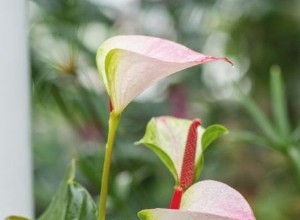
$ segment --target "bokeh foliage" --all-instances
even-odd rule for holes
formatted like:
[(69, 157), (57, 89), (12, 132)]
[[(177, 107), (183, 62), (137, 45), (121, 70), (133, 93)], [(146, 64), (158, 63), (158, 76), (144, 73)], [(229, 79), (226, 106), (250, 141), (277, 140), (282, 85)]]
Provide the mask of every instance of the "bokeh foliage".
[[(208, 64), (190, 69), (169, 78), (150, 89), (128, 107), (122, 119), (113, 161), (108, 211), (109, 219), (136, 219), (136, 212), (141, 209), (168, 206), (173, 188), (172, 178), (159, 160), (146, 149), (132, 144), (142, 137), (148, 120), (152, 117), (160, 115), (172, 115), (191, 119), (201, 118), (205, 126), (216, 123), (225, 125), (233, 133), (215, 144), (216, 146), (208, 150), (204, 172), (202, 178), (220, 180), (234, 187), (246, 197), (254, 209), (257, 219), (270, 219), (277, 220), (296, 219), (300, 214), (299, 190), (294, 182), (293, 172), (289, 163), (283, 154), (269, 146), (262, 148), (259, 143), (242, 141), (237, 132), (252, 131), (266, 137), (255, 120), (249, 116), (238, 100), (231, 82), (236, 82), (244, 94), (249, 94), (269, 120), (273, 116), (275, 106), (270, 102), (269, 83), (271, 66), (277, 65), (281, 68), (285, 91), (284, 98), (286, 103), (288, 120), (293, 131), (299, 123), (299, 99), (300, 43), (299, 0), (279, 1), (254, 1), (162, 0), (90, 1), (70, 0), (30, 0), (30, 43), (32, 78), (32, 117), (35, 184), (36, 212), (41, 213), (49, 202), (52, 195), (62, 178), (64, 170), (71, 158), (76, 158), (79, 170), (77, 179), (98, 199), (103, 154), (107, 132), (108, 108), (108, 100), (103, 90), (95, 65), (95, 54), (98, 46), (108, 37), (119, 34), (143, 34), (171, 39), (206, 54), (229, 57), (235, 64), (235, 69), (231, 69), (220, 64)], [(296, 140), (295, 148), (299, 151), (299, 144)]]

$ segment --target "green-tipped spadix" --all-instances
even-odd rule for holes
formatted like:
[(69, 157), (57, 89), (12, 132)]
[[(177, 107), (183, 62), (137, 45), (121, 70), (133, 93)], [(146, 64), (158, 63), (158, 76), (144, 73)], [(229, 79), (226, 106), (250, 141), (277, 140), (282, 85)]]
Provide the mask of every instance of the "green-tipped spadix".
[(97, 55), (97, 65), (106, 90), (111, 100), (113, 108), (116, 113), (121, 113), (128, 104), (137, 96), (150, 86), (159, 80), (178, 71), (206, 62), (218, 60), (224, 60), (230, 63), (229, 59), (204, 55), (194, 51), (184, 46), (168, 40), (146, 36), (131, 35), (127, 36), (115, 36), (105, 41), (98, 50)]

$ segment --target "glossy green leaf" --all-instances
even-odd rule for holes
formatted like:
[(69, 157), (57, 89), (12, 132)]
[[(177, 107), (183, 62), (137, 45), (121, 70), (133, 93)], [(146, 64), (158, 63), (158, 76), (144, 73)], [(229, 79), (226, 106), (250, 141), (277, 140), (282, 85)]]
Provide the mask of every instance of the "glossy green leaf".
[(202, 136), (201, 140), (202, 152), (203, 152), (200, 157), (196, 160), (196, 164), (195, 169), (196, 167), (195, 174), (195, 181), (199, 178), (204, 165), (204, 153), (208, 146), (218, 138), (223, 135), (228, 133), (228, 131), (224, 126), (216, 124), (212, 125), (210, 125), (210, 126), (206, 128)]
[(210, 144), (222, 135), (228, 133), (228, 131), (224, 126), (216, 124), (215, 124), (206, 128), (201, 140), (202, 146), (202, 150), (205, 151)]
[(69, 167), (63, 181), (60, 185), (57, 191), (53, 197), (49, 206), (43, 215), (37, 219), (40, 220), (75, 220), (73, 219), (80, 220), (95, 220), (97, 215), (96, 207), (94, 201), (86, 190), (78, 183), (74, 181), (75, 175), (75, 162), (73, 161)]

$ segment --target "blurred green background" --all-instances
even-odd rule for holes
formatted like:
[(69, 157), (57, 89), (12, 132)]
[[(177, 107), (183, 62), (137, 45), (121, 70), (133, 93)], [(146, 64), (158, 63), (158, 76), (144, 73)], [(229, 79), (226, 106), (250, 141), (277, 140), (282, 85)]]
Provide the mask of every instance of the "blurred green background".
[[(300, 93), (300, 0), (249, 1), (227, 0), (80, 0), (31, 0), (29, 5), (30, 25), (30, 40), (32, 80), (32, 136), (34, 157), (35, 199), (36, 214), (43, 212), (60, 181), (71, 158), (76, 158), (78, 167), (77, 180), (90, 190), (97, 202), (99, 191), (104, 149), (107, 133), (108, 109), (108, 100), (98, 75), (95, 63), (95, 53), (100, 44), (106, 39), (114, 35), (127, 34), (151, 35), (176, 41), (204, 54), (229, 57), (235, 64), (234, 68), (220, 62), (206, 64), (183, 71), (160, 82), (149, 89), (128, 106), (122, 118), (113, 159), (108, 206), (108, 219), (137, 219), (136, 214), (140, 209), (159, 207), (168, 207), (172, 194), (174, 184), (171, 175), (155, 155), (143, 146), (136, 146), (132, 143), (142, 138), (146, 124), (153, 116), (170, 115), (192, 119), (201, 118), (205, 126), (215, 123), (223, 124), (232, 132), (214, 144), (206, 154), (205, 167), (201, 179), (212, 179), (224, 182), (241, 192), (252, 206), (258, 220), (262, 219), (283, 220), (300, 218), (300, 125), (299, 121)], [(274, 80), (270, 91), (270, 70), (272, 66), (275, 73), (281, 69), (284, 87), (280, 88), (280, 80)], [(280, 140), (273, 140), (267, 129), (272, 130)], [(288, 126), (281, 135), (279, 125), (283, 123)], [(232, 85), (233, 81), (238, 85), (238, 90)]]

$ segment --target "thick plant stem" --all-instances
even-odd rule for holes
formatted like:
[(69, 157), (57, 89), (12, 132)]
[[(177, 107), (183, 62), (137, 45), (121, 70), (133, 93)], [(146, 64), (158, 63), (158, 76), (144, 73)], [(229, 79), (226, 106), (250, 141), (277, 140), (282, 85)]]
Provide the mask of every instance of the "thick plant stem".
[(119, 123), (120, 118), (120, 114), (116, 114), (113, 110), (110, 114), (109, 123), (109, 129), (105, 155), (102, 176), (101, 188), (100, 195), (98, 220), (105, 220), (106, 212), (106, 204), (108, 191), (109, 181), (109, 177), (112, 154), (115, 140), (116, 133)]

